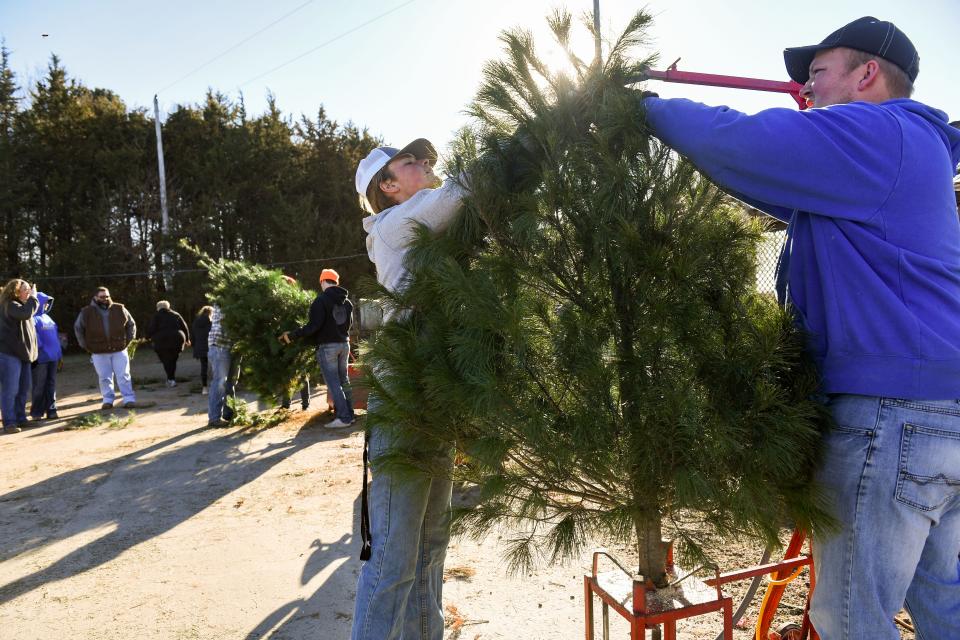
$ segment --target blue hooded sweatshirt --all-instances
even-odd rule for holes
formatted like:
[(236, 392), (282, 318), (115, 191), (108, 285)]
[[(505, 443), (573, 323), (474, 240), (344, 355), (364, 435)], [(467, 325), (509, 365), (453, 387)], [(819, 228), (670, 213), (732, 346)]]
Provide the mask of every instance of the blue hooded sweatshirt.
[(912, 100), (898, 99), (876, 104), (859, 102), (801, 111), (774, 108), (751, 116), (723, 107), (710, 107), (687, 100), (649, 98), (643, 101), (648, 122), (656, 136), (694, 162), (700, 169), (736, 197), (788, 223), (789, 260), (786, 273), (789, 295), (798, 323), (809, 335), (809, 350), (821, 369), (823, 391), (911, 399), (960, 399), (960, 225), (952, 182), (960, 156), (960, 131), (950, 126), (945, 113)]
[(62, 356), (62, 348), (60, 343), (57, 325), (48, 314), (52, 308), (53, 298), (42, 292), (38, 292), (37, 297), (39, 304), (39, 311), (34, 317), (39, 353), (37, 363), (58, 362)]

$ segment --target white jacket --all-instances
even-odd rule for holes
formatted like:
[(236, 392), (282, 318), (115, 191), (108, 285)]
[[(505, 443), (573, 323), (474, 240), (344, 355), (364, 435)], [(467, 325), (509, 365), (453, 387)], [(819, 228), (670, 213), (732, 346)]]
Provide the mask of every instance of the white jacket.
[[(376, 267), (378, 282), (392, 292), (400, 291), (406, 287), (409, 274), (405, 262), (406, 253), (413, 239), (418, 225), (423, 225), (434, 232), (444, 231), (459, 209), (464, 193), (463, 187), (455, 180), (448, 179), (437, 189), (423, 189), (406, 201), (364, 218), (363, 225), (367, 233), (366, 244), (369, 257)], [(386, 321), (389, 312), (384, 312)]]

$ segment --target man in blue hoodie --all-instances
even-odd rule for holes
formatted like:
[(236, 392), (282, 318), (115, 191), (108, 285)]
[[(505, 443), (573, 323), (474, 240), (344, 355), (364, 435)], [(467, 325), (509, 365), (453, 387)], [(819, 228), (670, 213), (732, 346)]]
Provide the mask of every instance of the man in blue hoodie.
[(946, 114), (910, 99), (920, 60), (910, 40), (892, 24), (867, 16), (842, 27), (817, 45), (785, 49), (788, 74), (802, 85), (810, 110), (772, 109), (753, 115), (678, 99), (644, 98), (642, 107), (652, 131), (735, 196), (788, 223), (787, 244), (780, 263), (778, 289), (808, 336), (808, 347), (822, 374), (822, 390), (836, 420), (818, 477), (841, 524), (838, 532), (814, 533), (816, 584), (811, 610), (813, 625), (824, 640), (900, 638), (892, 619), (905, 602), (920, 638), (960, 639), (960, 239), (960, 228), (951, 182), (960, 158), (960, 132), (949, 125)]
[(30, 415), (33, 420), (52, 419), (58, 418), (56, 403), (56, 375), (61, 363), (62, 351), (57, 324), (49, 315), (54, 298), (42, 292), (38, 292), (39, 311), (34, 317), (38, 347), (38, 358), (32, 365), (32, 401)]

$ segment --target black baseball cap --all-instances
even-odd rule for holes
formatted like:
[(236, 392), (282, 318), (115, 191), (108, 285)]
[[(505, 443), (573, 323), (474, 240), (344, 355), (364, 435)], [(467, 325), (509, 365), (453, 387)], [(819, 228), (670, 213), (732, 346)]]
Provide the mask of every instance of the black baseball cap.
[(875, 55), (892, 63), (904, 71), (912, 82), (916, 79), (919, 69), (919, 57), (915, 47), (905, 34), (892, 23), (887, 21), (881, 21), (871, 16), (865, 16), (850, 23), (828, 35), (820, 44), (807, 46), (786, 48), (783, 53), (788, 75), (798, 83), (805, 84), (809, 77), (809, 67), (818, 51), (839, 47), (854, 49)]

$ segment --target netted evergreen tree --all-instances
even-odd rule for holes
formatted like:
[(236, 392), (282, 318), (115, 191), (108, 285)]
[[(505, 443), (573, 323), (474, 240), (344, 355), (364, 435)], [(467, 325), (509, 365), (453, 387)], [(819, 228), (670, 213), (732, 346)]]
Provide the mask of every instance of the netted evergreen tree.
[(314, 354), (316, 346), (300, 339), (284, 347), (277, 338), (283, 332), (295, 329), (306, 322), (310, 305), (315, 297), (313, 292), (305, 291), (297, 284), (290, 284), (280, 271), (238, 260), (214, 259), (185, 243), (180, 246), (200, 258), (199, 265), (208, 270), (209, 284), (207, 297), (211, 304), (219, 305), (223, 315), (223, 325), (233, 345), (232, 353), (241, 359), (241, 378), (243, 385), (267, 402), (274, 403), (285, 391), (289, 393), (300, 387), (305, 376), (320, 377)]
[(505, 58), (485, 66), (483, 84), (471, 108), (474, 124), (457, 142), (450, 174), (462, 176), (471, 191), (453, 226), (439, 238), (422, 230), (409, 256), (411, 286), (400, 294), (382, 294), (388, 306), (415, 310), (381, 329), (366, 359), (379, 374), (369, 382), (384, 402), (368, 417), (371, 425), (393, 430), (401, 441), (387, 463), (399, 470), (414, 465), (439, 473), (414, 454), (426, 441), (456, 445), (467, 462), (456, 469), (462, 479), (479, 485), (479, 504), (455, 513), (459, 531), (481, 536), (501, 522), (520, 532), (509, 541), (509, 558), (522, 569), (541, 551), (553, 560), (569, 556), (594, 536), (637, 544), (639, 572), (658, 585), (665, 584), (665, 527), (692, 560), (704, 559), (698, 534), (704, 521), (718, 534), (746, 536), (775, 544), (780, 527), (789, 522), (808, 528), (828, 521), (810, 479), (826, 420), (822, 407), (810, 399), (819, 384), (814, 368), (803, 357), (803, 340), (786, 311), (755, 289), (756, 253), (762, 229), (703, 176), (648, 134), (636, 91), (624, 88), (653, 62), (631, 58), (651, 20), (643, 12), (635, 16), (603, 62), (584, 63), (570, 51), (571, 17), (557, 12), (549, 24), (570, 58), (572, 73), (557, 73), (539, 60), (528, 32), (504, 33)]

